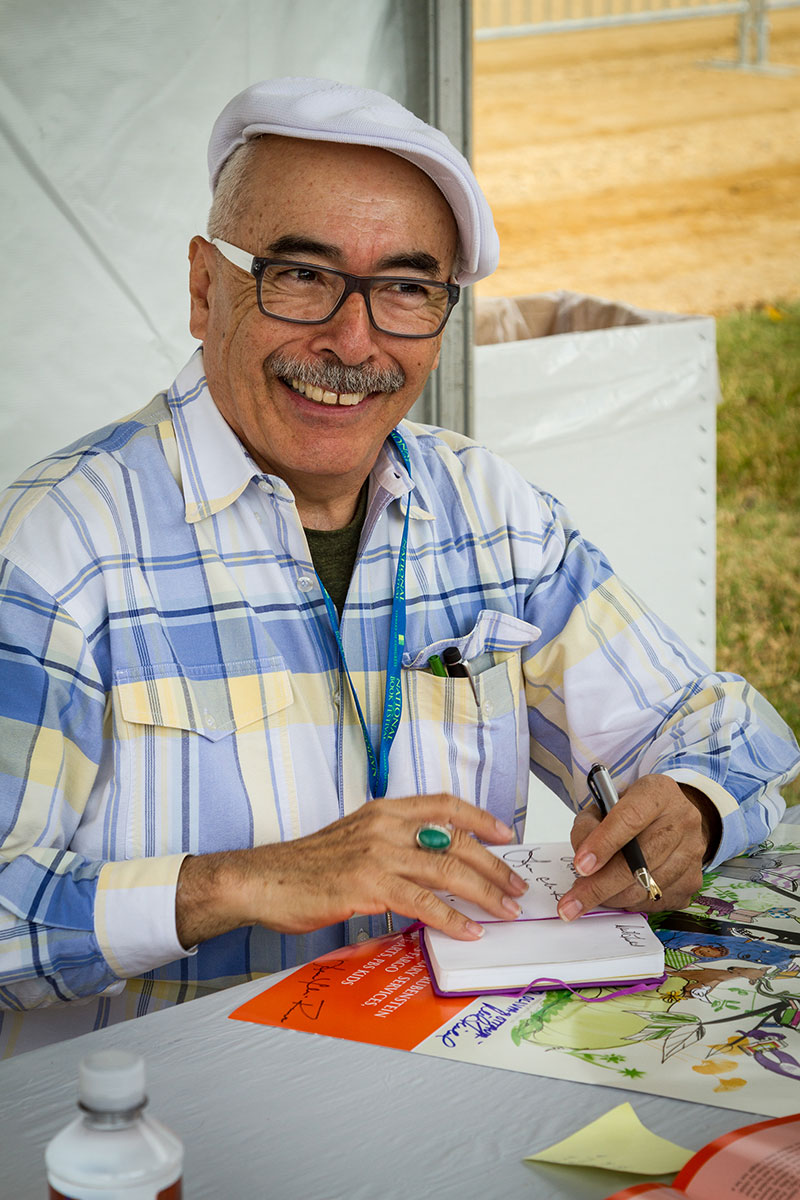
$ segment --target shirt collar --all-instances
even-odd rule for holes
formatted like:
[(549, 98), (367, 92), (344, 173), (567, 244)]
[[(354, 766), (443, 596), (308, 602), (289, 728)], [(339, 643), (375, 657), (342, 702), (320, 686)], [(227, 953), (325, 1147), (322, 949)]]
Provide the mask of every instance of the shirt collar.
[[(198, 347), (170, 388), (167, 397), (172, 417), (178, 451), (187, 523), (196, 523), (224, 509), (237, 499), (252, 480), (262, 478), (263, 474), (217, 408), (209, 391), (204, 370), (202, 347)], [(418, 481), (412, 481), (395, 446), (387, 438), (371, 473), (376, 483), (392, 496), (400, 498), (414, 491), (416, 503), (412, 502), (410, 517), (432, 519), (430, 508), (421, 492)], [(401, 431), (408, 442), (414, 439), (402, 426)]]
[(217, 408), (208, 389), (201, 346), (195, 352), (169, 389), (167, 400), (171, 411), (178, 450), (187, 523), (195, 523), (222, 510), (238, 498), (253, 478), (261, 474), (249, 454)]
[[(371, 474), (376, 483), (392, 496), (399, 498), (407, 495), (411, 501), (410, 518), (433, 520), (433, 515), (418, 479), (413, 479), (407, 470), (395, 445), (387, 438), (382, 447)], [(402, 421), (397, 430), (403, 436), (413, 461), (414, 450), (413, 435)]]

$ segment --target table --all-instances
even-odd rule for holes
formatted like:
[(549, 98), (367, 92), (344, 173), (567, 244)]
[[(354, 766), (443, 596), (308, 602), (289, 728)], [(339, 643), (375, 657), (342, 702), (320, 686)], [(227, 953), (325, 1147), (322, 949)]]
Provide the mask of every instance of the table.
[(25, 1054), (0, 1064), (0, 1197), (4, 1200), (31, 1200), (46, 1196), (44, 1149), (47, 1142), (75, 1113), (78, 1062), (87, 1052), (113, 1046), (141, 1053), (146, 1061), (150, 1111), (182, 1137), (186, 1150), (184, 1185), (187, 1200), (339, 1200), (409, 1200), (474, 1200), (523, 1197), (530, 1200), (599, 1200), (635, 1178), (606, 1171), (526, 1164), (521, 1159), (586, 1124), (620, 1102), (631, 1101), (644, 1125), (693, 1150), (717, 1135), (758, 1119), (752, 1115), (614, 1089), (548, 1079), (226, 1019), (231, 1010), (266, 986), (257, 981), (184, 1005)]
[(48, 1140), (75, 1114), (77, 1063), (89, 1051), (114, 1046), (142, 1053), (146, 1062), (151, 1111), (183, 1139), (186, 1150), (184, 1185), (186, 1200), (435, 1200), (599, 1200), (638, 1178), (601, 1170), (525, 1164), (523, 1158), (566, 1136), (621, 1102), (631, 1101), (643, 1123), (655, 1132), (693, 1150), (725, 1132), (760, 1119), (755, 1115), (610, 1088), (549, 1079), (227, 1019), (228, 1014), (267, 985), (262, 980), (0, 1062), (0, 1200), (32, 1200), (46, 1196), (44, 1149)]

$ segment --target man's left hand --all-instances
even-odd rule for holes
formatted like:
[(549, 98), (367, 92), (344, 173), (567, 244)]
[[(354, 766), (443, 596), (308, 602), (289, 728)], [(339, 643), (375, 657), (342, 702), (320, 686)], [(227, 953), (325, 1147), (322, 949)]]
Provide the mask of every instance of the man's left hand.
[[(600, 906), (639, 911), (659, 911), (684, 907), (702, 884), (702, 865), (712, 854), (719, 838), (720, 818), (712, 802), (698, 790), (678, 784), (668, 776), (647, 774), (632, 784), (607, 816), (602, 818), (595, 805), (576, 817), (571, 833), (576, 869), (581, 877), (562, 898), (558, 907), (559, 915), (567, 921)], [(620, 851), (635, 835), (649, 869), (662, 891), (662, 900), (652, 902), (632, 874)]]

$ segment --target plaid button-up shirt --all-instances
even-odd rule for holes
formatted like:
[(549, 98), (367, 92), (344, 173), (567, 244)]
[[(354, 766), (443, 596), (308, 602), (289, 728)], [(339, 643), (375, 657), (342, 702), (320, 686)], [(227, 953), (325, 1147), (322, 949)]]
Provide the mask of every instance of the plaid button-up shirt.
[[(255, 927), (218, 937), (187, 954), (176, 939), (174, 890), (183, 856), (305, 836), (369, 800), (364, 741), (292, 494), (282, 479), (263, 475), (216, 409), (207, 388), (199, 350), (171, 387), (138, 413), (37, 464), (5, 493), (0, 511), (0, 962), (1, 1049), (9, 1053), (298, 963), (340, 945), (355, 933), (344, 924), (295, 937)], [(450, 791), (522, 829), (531, 768), (576, 811), (588, 802), (585, 773), (595, 759), (608, 763), (621, 790), (641, 773), (660, 772), (704, 789), (724, 817), (719, 860), (759, 841), (784, 811), (778, 790), (799, 759), (790, 733), (767, 703), (738, 677), (712, 673), (622, 585), (603, 556), (573, 528), (561, 507), (492, 454), (460, 435), (402, 422), (412, 464), (411, 477), (388, 441), (371, 473), (368, 510), (340, 629), (347, 661), (375, 745), (379, 739), (393, 587), (405, 507), (410, 504), (402, 718), (390, 756), (388, 796)], [(439, 678), (428, 669), (428, 657), (454, 644), (472, 664), (480, 709), (467, 679)], [(56, 1005), (56, 1012), (13, 1013)]]

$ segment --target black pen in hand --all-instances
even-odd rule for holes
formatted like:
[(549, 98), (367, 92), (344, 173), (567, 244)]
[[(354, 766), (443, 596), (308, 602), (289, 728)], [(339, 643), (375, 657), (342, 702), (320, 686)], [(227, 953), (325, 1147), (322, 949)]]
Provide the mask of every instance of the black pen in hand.
[[(599, 763), (592, 766), (587, 777), (587, 784), (602, 813), (607, 816), (620, 799), (616, 788), (606, 767)], [(636, 837), (622, 847), (621, 851), (634, 877), (646, 891), (651, 900), (656, 901), (662, 898), (662, 893), (649, 871)]]

